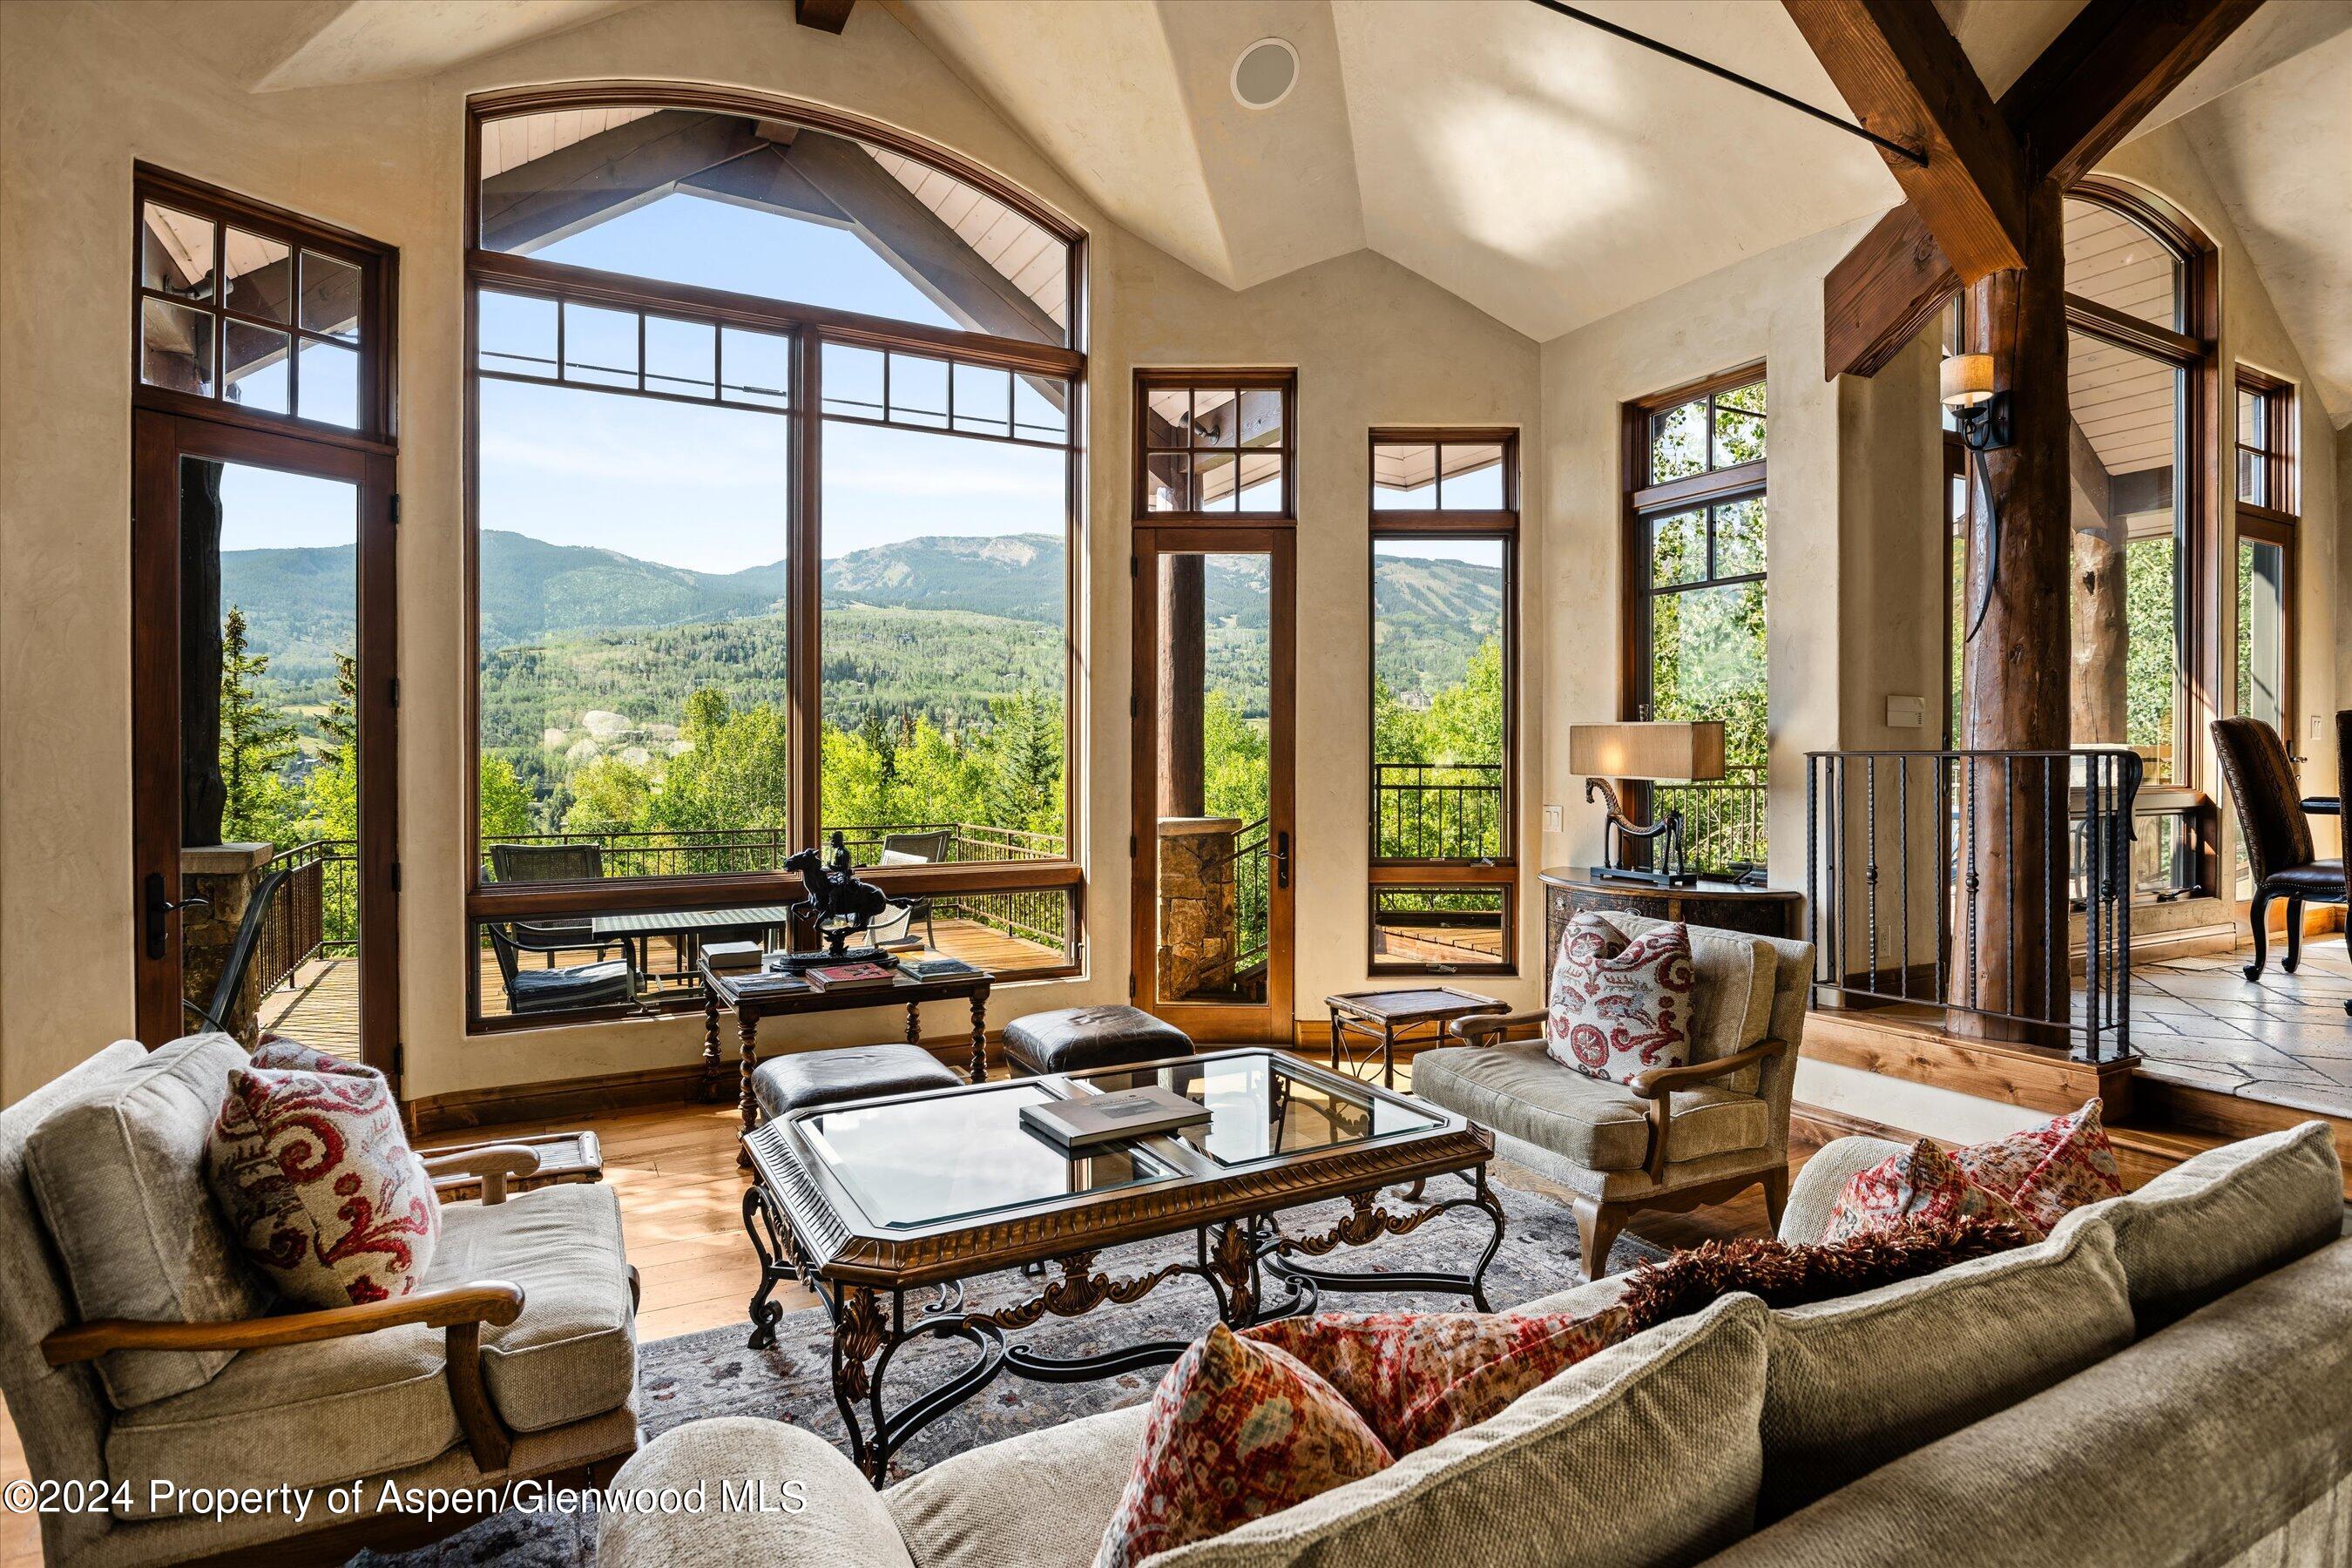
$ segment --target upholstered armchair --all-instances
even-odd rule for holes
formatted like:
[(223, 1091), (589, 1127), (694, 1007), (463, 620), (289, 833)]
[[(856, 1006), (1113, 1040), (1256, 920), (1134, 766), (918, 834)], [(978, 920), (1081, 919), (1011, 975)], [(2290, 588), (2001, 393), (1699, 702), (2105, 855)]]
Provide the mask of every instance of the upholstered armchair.
[[(1691, 1062), (1642, 1073), (1627, 1085), (1587, 1077), (1549, 1058), (1543, 1044), (1545, 1013), (1474, 1016), (1453, 1025), (1457, 1045), (1423, 1052), (1413, 1062), (1413, 1091), (1492, 1129), (1498, 1153), (1571, 1190), (1588, 1279), (1607, 1272), (1607, 1255), (1629, 1216), (1643, 1210), (1677, 1211), (1725, 1200), (1760, 1184), (1771, 1224), (1778, 1228), (1789, 1189), (1788, 1147), (1792, 1078), (1811, 984), (1814, 952), (1810, 943), (1689, 927), (1696, 972)], [(1601, 916), (1629, 940), (1663, 923), (1642, 917), (1613, 913)]]
[[(468, 1519), (377, 1511), (387, 1482), (408, 1488), (470, 1488), (538, 1477), (601, 1482), (636, 1447), (634, 1272), (625, 1261), (616, 1198), (603, 1184), (575, 1184), (509, 1194), (539, 1163), (530, 1147), (498, 1144), (426, 1162), (443, 1203), (440, 1241), (419, 1289), (404, 1297), (318, 1310), (253, 1310), (255, 1276), (242, 1269), (200, 1173), (206, 1130), (242, 1047), (216, 1034), (147, 1050), (120, 1041), (0, 1114), (0, 1384), (35, 1480), (104, 1481), (109, 1496), (98, 1510), (43, 1514), (43, 1556), (50, 1564), (342, 1560), (364, 1545), (394, 1550), (464, 1526)], [(128, 1173), (121, 1184), (99, 1176), (63, 1191), (60, 1166), (37, 1135), (45, 1121), (95, 1104), (126, 1141), (94, 1156)], [(212, 1517), (173, 1489), (220, 1487), (312, 1489), (308, 1518), (279, 1510)], [(133, 1291), (132, 1310), (82, 1314), (76, 1302), (100, 1291)], [(338, 1515), (326, 1507), (329, 1489), (352, 1486), (358, 1502)]]
[(2249, 716), (2215, 720), (2211, 726), (2222, 773), (2233, 804), (2253, 883), (2250, 911), (2253, 960), (2243, 969), (2247, 980), (2258, 979), (2266, 965), (2267, 910), (2275, 900), (2286, 900), (2286, 952), (2281, 968), (2291, 975), (2299, 965), (2305, 901), (2344, 902), (2347, 900), (2347, 860), (2316, 858), (2313, 833), (2300, 797), (2293, 760), (2280, 733), (2267, 722)]

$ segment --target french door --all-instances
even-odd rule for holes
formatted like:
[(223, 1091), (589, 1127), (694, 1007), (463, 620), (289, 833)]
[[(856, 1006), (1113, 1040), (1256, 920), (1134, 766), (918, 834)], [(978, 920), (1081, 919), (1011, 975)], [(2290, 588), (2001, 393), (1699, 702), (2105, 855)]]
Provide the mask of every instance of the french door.
[(1139, 527), (1135, 530), (1133, 647), (1135, 703), (1131, 858), (1133, 994), (1137, 1004), (1204, 1042), (1291, 1041), (1293, 1031), (1295, 549), (1289, 528)]
[[(151, 1047), (202, 1027), (224, 968), (241, 963), (257, 1022), (395, 1074), (398, 1064), (394, 639), (394, 458), (386, 453), (237, 424), (142, 409), (134, 414), (132, 548), (133, 907), (139, 1037)], [(278, 871), (240, 953), (243, 906)]]

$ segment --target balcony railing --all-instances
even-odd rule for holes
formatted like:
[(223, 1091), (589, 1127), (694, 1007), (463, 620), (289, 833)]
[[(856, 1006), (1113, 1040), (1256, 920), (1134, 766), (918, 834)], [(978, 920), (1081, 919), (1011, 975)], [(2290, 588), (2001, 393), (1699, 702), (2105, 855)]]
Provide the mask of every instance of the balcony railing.
[[(1922, 1003), (2030, 1027), (2027, 1032), (2073, 1039), (2077, 1058), (2102, 1063), (2129, 1053), (2129, 984), (2135, 805), (2142, 759), (2126, 750), (2069, 751), (1838, 752), (1809, 753), (1807, 886), (1819, 989), (1870, 1003)], [(2074, 1006), (2068, 950), (2074, 914), (2083, 916), (2084, 1005)], [(2063, 868), (2063, 875), (2032, 875), (2035, 867)]]
[(1390, 860), (1462, 861), (1496, 858), (1503, 853), (1504, 770), (1500, 764), (1447, 764), (1375, 762), (1373, 785), (1377, 859)]
[(357, 858), (354, 840), (317, 838), (273, 854), (266, 870), (286, 869), (289, 874), (266, 913), (252, 964), (265, 993), (287, 982), (312, 957), (355, 955), (358, 937)]
[(1653, 785), (1651, 820), (1661, 820), (1668, 809), (1682, 813), (1686, 860), (1693, 868), (1712, 873), (1734, 875), (1765, 866), (1768, 849), (1768, 795), (1763, 767), (1753, 764), (1730, 764), (1721, 781)]
[(1261, 817), (1243, 826), (1234, 835), (1232, 858), (1234, 896), (1234, 973), (1237, 981), (1265, 963), (1268, 946), (1268, 910), (1271, 859), (1268, 819)]

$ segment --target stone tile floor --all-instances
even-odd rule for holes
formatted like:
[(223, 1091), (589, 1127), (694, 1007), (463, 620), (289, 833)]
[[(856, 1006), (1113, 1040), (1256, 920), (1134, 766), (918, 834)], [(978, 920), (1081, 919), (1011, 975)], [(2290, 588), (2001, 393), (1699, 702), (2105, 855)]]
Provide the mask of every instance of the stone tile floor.
[(2306, 938), (2296, 973), (2289, 975), (2279, 966), (2281, 942), (2273, 940), (2268, 965), (2256, 982), (2242, 977), (2252, 949), (2139, 963), (2134, 965), (2131, 1003), (2131, 1042), (2143, 1057), (2141, 1071), (2150, 1077), (2300, 1110), (2352, 1117), (2352, 1018), (2345, 1005), (2352, 996), (2352, 963), (2341, 931)]

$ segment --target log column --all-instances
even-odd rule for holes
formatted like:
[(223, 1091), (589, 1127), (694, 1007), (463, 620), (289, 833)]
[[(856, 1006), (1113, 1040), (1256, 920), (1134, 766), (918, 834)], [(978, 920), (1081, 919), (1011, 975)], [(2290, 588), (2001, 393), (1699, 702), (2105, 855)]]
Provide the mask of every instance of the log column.
[[(1964, 613), (1972, 617), (1994, 573), (1983, 618), (1967, 643), (1963, 745), (1973, 750), (2062, 750), (2069, 744), (2070, 435), (2060, 192), (2045, 183), (2030, 196), (2025, 268), (1988, 275), (1969, 290), (1969, 348), (1994, 355), (1996, 386), (2011, 392), (2014, 445), (1971, 458), (1969, 576)], [(1960, 896), (1974, 924), (1974, 995), (1958, 985), (1953, 999), (1983, 1009), (2058, 1020), (2054, 1027), (2014, 1026), (1963, 1011), (1952, 1019), (1958, 1032), (2063, 1045), (2067, 1001), (2065, 769), (2019, 762), (2007, 781), (1998, 763), (1978, 765), (1974, 806), (1964, 839)], [(2000, 513), (1998, 552), (1990, 548), (1994, 533), (1989, 501)], [(1965, 940), (1956, 958), (1969, 960)]]

